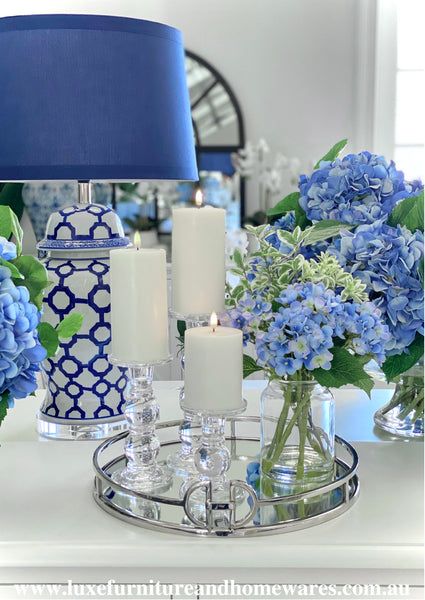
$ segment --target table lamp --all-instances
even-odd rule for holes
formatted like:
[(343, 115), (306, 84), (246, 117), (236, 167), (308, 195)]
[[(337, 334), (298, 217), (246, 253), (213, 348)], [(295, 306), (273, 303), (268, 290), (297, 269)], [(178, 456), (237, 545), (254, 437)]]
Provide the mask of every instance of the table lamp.
[(134, 181), (150, 179), (198, 180), (181, 32), (166, 25), (142, 20), (110, 16), (65, 14), (20, 16), (0, 18), (0, 181), (74, 180), (79, 182), (79, 203), (51, 214), (44, 239), (37, 247), (49, 253), (46, 265), (53, 283), (44, 300), (45, 319), (55, 324), (73, 309), (85, 314), (83, 326), (77, 336), (62, 344), (57, 355), (45, 362), (47, 394), (38, 418), (38, 431), (48, 437), (91, 439), (104, 437), (124, 427), (123, 413), (125, 380), (124, 372), (108, 362), (108, 347), (110, 340), (109, 249), (128, 245), (119, 218), (108, 207), (91, 203), (91, 181)]

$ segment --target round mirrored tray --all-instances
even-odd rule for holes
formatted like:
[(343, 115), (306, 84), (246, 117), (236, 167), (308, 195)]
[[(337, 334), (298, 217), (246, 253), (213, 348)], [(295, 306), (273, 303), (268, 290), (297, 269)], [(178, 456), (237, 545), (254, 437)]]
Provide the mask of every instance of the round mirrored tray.
[[(113, 471), (122, 467), (125, 460), (123, 447), (127, 432), (122, 433), (106, 440), (96, 449), (93, 459), (95, 473), (94, 498), (98, 505), (111, 515), (132, 524), (160, 531), (206, 536), (243, 536), (273, 534), (307, 528), (330, 520), (344, 513), (358, 499), (359, 483), (357, 474), (358, 456), (353, 447), (342, 438), (336, 437), (337, 459), (334, 479), (321, 487), (291, 495), (264, 497), (246, 482), (248, 465), (258, 462), (260, 418), (250, 416), (239, 416), (228, 420), (226, 427), (226, 440), (231, 456), (231, 465), (228, 474), (229, 482), (228, 500), (216, 502), (212, 496), (209, 482), (190, 481), (189, 477), (175, 475), (169, 489), (159, 495), (134, 492), (119, 485), (112, 480)], [(159, 460), (165, 464), (168, 455), (177, 451), (180, 421), (161, 422), (156, 429), (162, 442)], [(203, 500), (199, 506), (199, 496)]]

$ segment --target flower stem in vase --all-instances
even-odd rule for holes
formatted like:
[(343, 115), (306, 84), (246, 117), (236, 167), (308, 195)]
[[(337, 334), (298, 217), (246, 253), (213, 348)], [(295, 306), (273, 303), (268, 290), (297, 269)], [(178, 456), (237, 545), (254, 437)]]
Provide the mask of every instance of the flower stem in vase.
[[(274, 497), (298, 494), (322, 485), (332, 478), (334, 468), (333, 451), (333, 399), (329, 392), (319, 386), (313, 381), (273, 381), (266, 390), (262, 399), (262, 434), (263, 456), (261, 463), (261, 492), (264, 497)], [(280, 520), (303, 518), (317, 511), (318, 499), (309, 499), (274, 506), (274, 518)], [(270, 519), (270, 511), (266, 509), (266, 521)]]
[(417, 364), (398, 378), (393, 396), (389, 402), (375, 413), (374, 418), (376, 425), (381, 429), (391, 434), (405, 438), (423, 438), (424, 428), (424, 397), (423, 374), (423, 364)]

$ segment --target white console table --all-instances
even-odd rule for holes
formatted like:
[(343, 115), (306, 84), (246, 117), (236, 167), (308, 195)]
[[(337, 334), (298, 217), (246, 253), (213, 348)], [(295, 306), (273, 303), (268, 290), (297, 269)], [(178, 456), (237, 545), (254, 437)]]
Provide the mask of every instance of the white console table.
[[(373, 426), (373, 412), (389, 398), (390, 390), (384, 386), (373, 391), (371, 400), (356, 389), (336, 390), (336, 433), (354, 444), (360, 456), (360, 496), (356, 504), (344, 515), (335, 520), (307, 530), (273, 536), (237, 539), (200, 539), (149, 531), (116, 520), (97, 507), (92, 498), (93, 473), (91, 459), (96, 443), (49, 441), (38, 439), (35, 429), (35, 415), (44, 391), (39, 391), (35, 397), (17, 401), (0, 430), (0, 598), (14, 598), (12, 584), (18, 582), (106, 581), (111, 578), (124, 582), (158, 579), (165, 581), (219, 581), (226, 577), (241, 581), (340, 583), (354, 582), (375, 583), (411, 583), (421, 595), (423, 555), (423, 444), (417, 441), (405, 442), (377, 432)], [(178, 417), (178, 382), (155, 382), (161, 404), (162, 419), (166, 420)], [(258, 414), (259, 395), (265, 384), (261, 381), (247, 381), (244, 387), (248, 403), (247, 414)]]

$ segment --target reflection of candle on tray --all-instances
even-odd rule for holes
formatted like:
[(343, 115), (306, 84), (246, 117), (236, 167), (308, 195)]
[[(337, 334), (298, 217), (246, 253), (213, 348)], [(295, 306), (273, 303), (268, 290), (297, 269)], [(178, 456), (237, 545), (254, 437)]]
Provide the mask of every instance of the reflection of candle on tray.
[(166, 255), (164, 249), (145, 249), (140, 247), (140, 235), (137, 231), (134, 236), (134, 247), (112, 250), (110, 254), (111, 321), (112, 332), (111, 355), (123, 364), (130, 363), (144, 364), (163, 360), (169, 357), (168, 336), (167, 278), (166, 269)]
[(187, 329), (185, 333), (185, 356), (184, 407), (197, 412), (216, 412), (242, 409), (242, 360), (243, 352), (242, 333), (239, 329), (217, 326), (217, 316), (214, 312), (211, 316), (210, 325), (206, 327), (198, 327)]
[(172, 251), (173, 311), (185, 316), (192, 315), (208, 315), (214, 310), (221, 312), (224, 308), (225, 286), (225, 210), (208, 206), (202, 206), (202, 192), (199, 188), (195, 196), (195, 202), (198, 208), (177, 208), (173, 210)]

